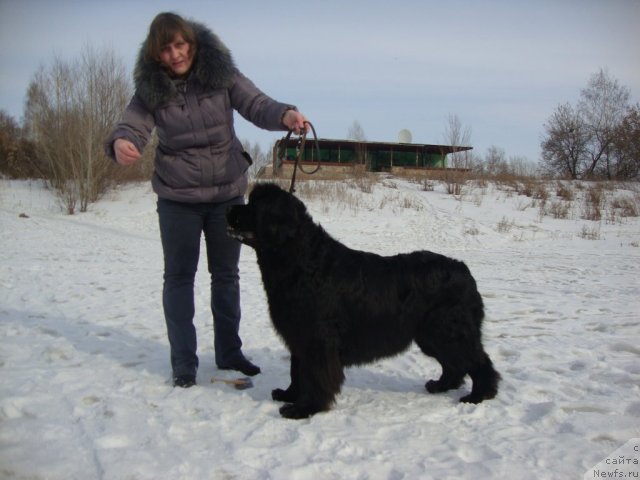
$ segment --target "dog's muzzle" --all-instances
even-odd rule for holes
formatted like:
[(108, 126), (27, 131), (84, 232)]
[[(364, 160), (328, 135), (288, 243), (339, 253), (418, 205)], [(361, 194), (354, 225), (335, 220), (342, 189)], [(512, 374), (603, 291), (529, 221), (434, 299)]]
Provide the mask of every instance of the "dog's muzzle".
[(227, 234), (231, 237), (237, 240), (246, 245), (253, 247), (255, 246), (256, 237), (254, 232), (245, 232), (237, 230), (232, 227), (227, 227)]

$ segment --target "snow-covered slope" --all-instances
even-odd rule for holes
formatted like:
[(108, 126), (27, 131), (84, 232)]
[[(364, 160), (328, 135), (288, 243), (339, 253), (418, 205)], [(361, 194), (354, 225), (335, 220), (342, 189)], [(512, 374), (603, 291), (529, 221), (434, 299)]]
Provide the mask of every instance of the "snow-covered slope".
[[(37, 182), (0, 181), (0, 477), (22, 479), (463, 479), (498, 478), (524, 479), (581, 478), (588, 469), (632, 438), (640, 436), (640, 219), (617, 216), (598, 222), (580, 219), (580, 190), (565, 220), (542, 216), (532, 200), (491, 184), (465, 188), (459, 198), (446, 194), (441, 184), (426, 192), (417, 183), (388, 178), (362, 189), (355, 182), (300, 184), (299, 192), (315, 219), (336, 238), (354, 248), (389, 254), (418, 249), (432, 250), (466, 261), (486, 302), (484, 345), (503, 377), (499, 397), (476, 406), (456, 403), (467, 389), (436, 396), (425, 394), (424, 381), (439, 375), (438, 365), (414, 348), (398, 357), (347, 371), (347, 380), (333, 410), (300, 422), (281, 419), (269, 391), (288, 384), (288, 354), (271, 327), (254, 252), (244, 247), (241, 262), (243, 351), (263, 369), (250, 390), (239, 391), (220, 383), (210, 384), (210, 377), (233, 378), (232, 374), (215, 369), (207, 274), (203, 256), (195, 290), (201, 364), (197, 388), (172, 389), (165, 327), (161, 307), (162, 259), (153, 194), (147, 184), (123, 187), (91, 207), (88, 213), (72, 216), (62, 215), (54, 197)], [(633, 192), (620, 189), (606, 194), (633, 196)]]

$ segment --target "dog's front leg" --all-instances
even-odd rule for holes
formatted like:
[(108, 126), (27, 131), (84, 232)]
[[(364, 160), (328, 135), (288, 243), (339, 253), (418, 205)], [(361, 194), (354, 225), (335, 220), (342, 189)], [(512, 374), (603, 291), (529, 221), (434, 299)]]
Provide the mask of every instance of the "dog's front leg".
[(293, 403), (297, 401), (299, 393), (299, 361), (297, 356), (291, 353), (290, 366), (290, 378), (291, 378), (289, 387), (285, 390), (281, 389), (274, 389), (272, 392), (272, 396), (273, 400), (282, 402)]
[(343, 368), (340, 362), (338, 353), (322, 345), (317, 348), (311, 348), (300, 357), (297, 362), (298, 394), (296, 401), (285, 405), (280, 408), (280, 412), (283, 417), (293, 419), (307, 418), (318, 412), (329, 410), (341, 388), (344, 378)]

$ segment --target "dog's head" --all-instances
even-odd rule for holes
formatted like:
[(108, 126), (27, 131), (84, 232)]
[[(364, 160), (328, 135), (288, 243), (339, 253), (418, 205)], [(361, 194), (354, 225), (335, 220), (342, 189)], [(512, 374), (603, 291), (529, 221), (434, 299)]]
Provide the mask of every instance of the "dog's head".
[(295, 238), (301, 221), (307, 214), (305, 205), (294, 196), (273, 183), (256, 184), (250, 194), (248, 204), (232, 206), (227, 210), (227, 230), (230, 236), (255, 249), (271, 249), (283, 247)]

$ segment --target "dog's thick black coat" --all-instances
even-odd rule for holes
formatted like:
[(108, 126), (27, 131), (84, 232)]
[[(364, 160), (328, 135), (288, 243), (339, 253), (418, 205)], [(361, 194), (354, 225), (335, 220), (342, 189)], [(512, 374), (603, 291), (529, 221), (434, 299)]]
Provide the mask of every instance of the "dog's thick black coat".
[(387, 257), (351, 249), (332, 238), (321, 226), (315, 224), (301, 201), (274, 184), (258, 184), (251, 193), (247, 205), (231, 207), (226, 215), (230, 234), (255, 249), (273, 324), (291, 353), (291, 382), (288, 388), (272, 390), (272, 398), (286, 403), (279, 411), (286, 418), (304, 418), (330, 408), (344, 381), (344, 367), (367, 363), (405, 351), (414, 341), (425, 354), (435, 358), (442, 366), (441, 378), (426, 382), (427, 392), (436, 393), (460, 387), (467, 373), (473, 381), (472, 391), (460, 401), (476, 403), (496, 396), (499, 377), (481, 343), (481, 325), (484, 314), (482, 300), (473, 277), (464, 263), (425, 250)]

